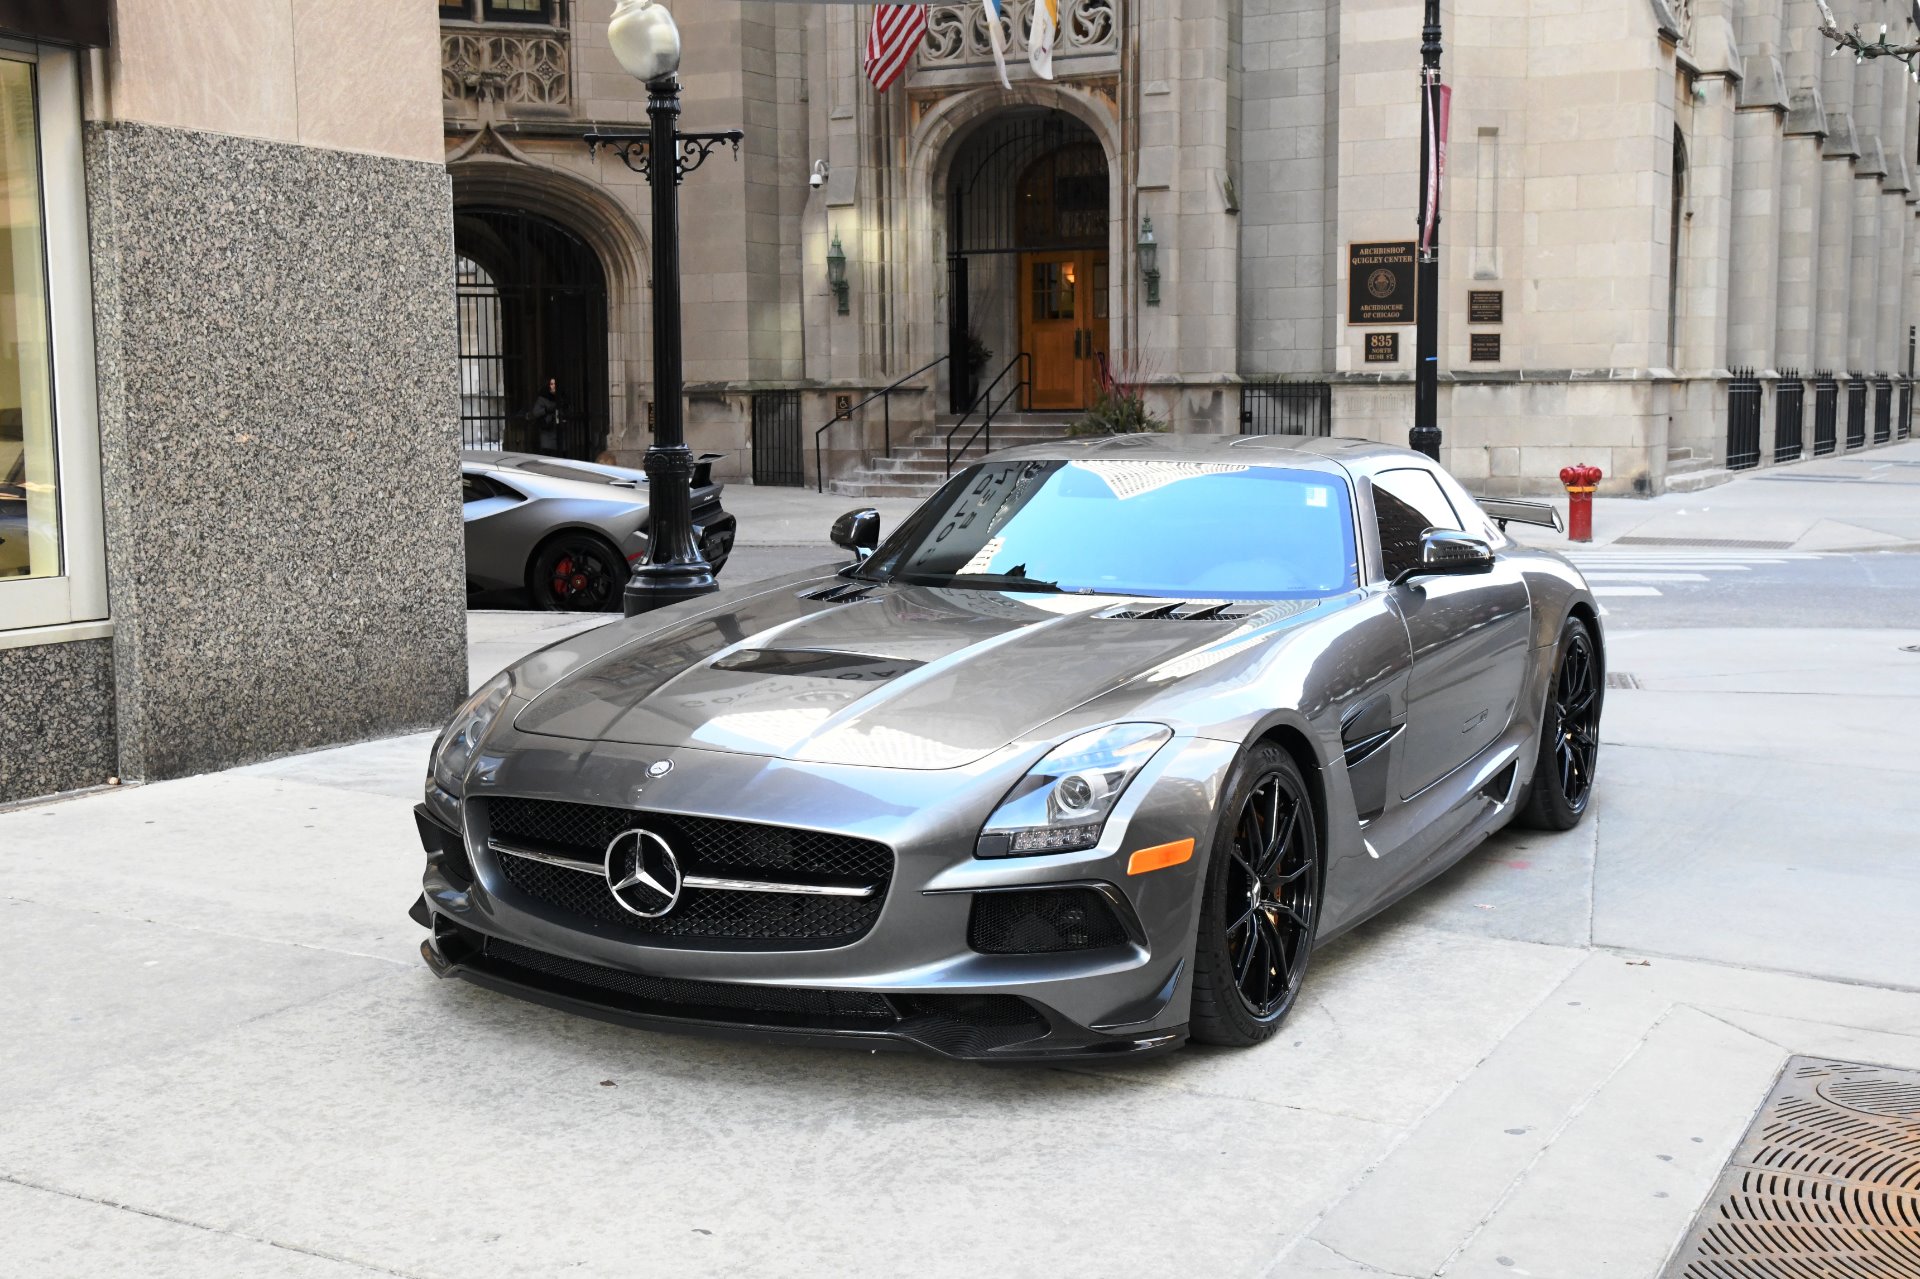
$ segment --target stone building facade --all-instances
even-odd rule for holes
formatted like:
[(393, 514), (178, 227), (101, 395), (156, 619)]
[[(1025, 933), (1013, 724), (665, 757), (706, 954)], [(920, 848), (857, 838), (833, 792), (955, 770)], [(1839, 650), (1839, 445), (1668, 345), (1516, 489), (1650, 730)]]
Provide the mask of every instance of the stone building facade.
[[(1411, 411), (1412, 326), (1350, 324), (1350, 246), (1413, 240), (1418, 152), (1419, 0), (1064, 0), (1054, 82), (1036, 79), (1022, 54), (1029, 0), (1008, 0), (1011, 92), (997, 83), (979, 3), (931, 5), (928, 38), (900, 86), (877, 95), (859, 71), (869, 6), (681, 0), (688, 127), (746, 129), (738, 161), (716, 157), (682, 187), (691, 442), (729, 453), (722, 474), (813, 484), (815, 439), (828, 478), (931, 424), (953, 422), (983, 389), (1026, 383), (1011, 403), (1036, 411), (1081, 409), (1105, 368), (1139, 384), (1178, 431), (1311, 429), (1404, 441)], [(1827, 58), (1813, 0), (1456, 0), (1443, 6), (1446, 78), (1453, 90), (1442, 234), (1440, 368), (1444, 462), (1466, 482), (1495, 491), (1553, 492), (1563, 464), (1602, 465), (1605, 492), (1652, 493), (1703, 483), (1734, 467), (1899, 438), (1910, 415), (1915, 286), (1915, 89), (1897, 62)], [(573, 363), (578, 441), (634, 461), (647, 442), (646, 190), (638, 177), (580, 143), (586, 130), (643, 121), (643, 96), (609, 55), (601, 0), (458, 0), (441, 8), (449, 157), (457, 212), (519, 209), (591, 246), (604, 274), (605, 356)], [(497, 435), (565, 354), (481, 341), (463, 324), (469, 436)], [(1915, 36), (1893, 0), (1837, 0), (1841, 20)], [(821, 433), (838, 410), (905, 376), (899, 390)], [(486, 230), (460, 215), (461, 243), (486, 258)], [(835, 244), (845, 256), (845, 304), (829, 279)], [(1155, 279), (1140, 256), (1150, 223)]]
[(162, 778), (441, 722), (466, 689), (458, 478), (449, 184), (442, 154), (436, 21), (424, 7), (314, 0), (66, 0), (58, 5), (0, 0), (0, 516), (0, 802), (126, 780)]

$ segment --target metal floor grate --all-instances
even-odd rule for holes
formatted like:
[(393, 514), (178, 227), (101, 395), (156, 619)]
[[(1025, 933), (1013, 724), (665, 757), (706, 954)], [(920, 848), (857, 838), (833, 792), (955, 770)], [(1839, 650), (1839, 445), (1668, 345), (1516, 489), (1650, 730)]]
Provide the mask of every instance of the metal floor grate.
[(1665, 1273), (1665, 1279), (1911, 1279), (1920, 1275), (1920, 1072), (1794, 1056), (1790, 1060)]

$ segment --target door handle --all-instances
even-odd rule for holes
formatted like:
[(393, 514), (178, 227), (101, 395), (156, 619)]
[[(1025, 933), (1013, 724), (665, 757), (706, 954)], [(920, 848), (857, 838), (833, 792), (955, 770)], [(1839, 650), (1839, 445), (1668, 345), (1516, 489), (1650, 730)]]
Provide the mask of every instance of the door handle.
[(1082, 358), (1082, 330), (1076, 328), (1074, 332), (1074, 344), (1073, 357), (1076, 359)]

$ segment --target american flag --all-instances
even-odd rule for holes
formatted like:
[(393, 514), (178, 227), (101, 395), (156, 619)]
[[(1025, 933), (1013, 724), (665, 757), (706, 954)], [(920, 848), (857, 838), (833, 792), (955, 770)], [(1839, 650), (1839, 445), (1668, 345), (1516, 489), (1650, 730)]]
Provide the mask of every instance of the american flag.
[(923, 4), (884, 4), (876, 6), (865, 50), (863, 69), (878, 91), (884, 92), (900, 77), (922, 40), (927, 28), (927, 9)]

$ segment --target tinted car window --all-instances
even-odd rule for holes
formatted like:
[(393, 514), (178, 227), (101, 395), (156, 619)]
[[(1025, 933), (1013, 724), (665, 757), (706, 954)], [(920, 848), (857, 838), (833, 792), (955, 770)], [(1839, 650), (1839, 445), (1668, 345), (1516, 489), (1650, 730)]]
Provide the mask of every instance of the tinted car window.
[(1461, 526), (1455, 511), (1432, 474), (1422, 469), (1407, 468), (1379, 472), (1373, 479), (1374, 506), (1385, 574), (1390, 579), (1419, 564), (1422, 536), (1431, 529), (1459, 530)]
[(530, 459), (519, 463), (517, 469), (553, 478), (605, 485), (620, 485), (631, 486), (636, 480), (632, 477), (616, 476), (593, 470), (537, 459)]
[(462, 493), (463, 503), (471, 503), (485, 500), (495, 495), (491, 486), (483, 476), (472, 474), (462, 474)]
[(1327, 473), (1239, 463), (1090, 459), (979, 464), (956, 476), (886, 542), (861, 575), (940, 586), (1242, 599), (1312, 598), (1352, 589), (1356, 578), (1356, 553), (1348, 489), (1343, 479)]

